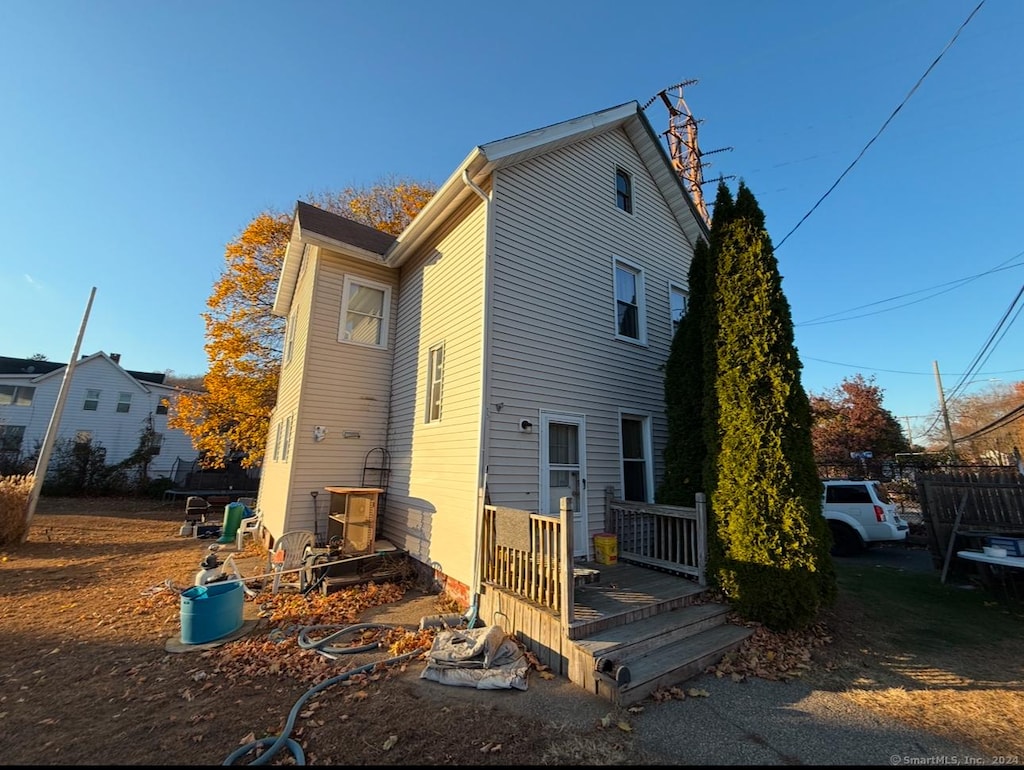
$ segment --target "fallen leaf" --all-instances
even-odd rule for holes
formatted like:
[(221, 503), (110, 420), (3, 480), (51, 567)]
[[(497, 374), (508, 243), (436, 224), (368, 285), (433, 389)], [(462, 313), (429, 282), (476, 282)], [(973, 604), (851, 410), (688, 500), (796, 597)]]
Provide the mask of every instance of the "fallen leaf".
[(609, 714), (601, 718), (600, 722), (602, 727), (609, 727), (612, 722), (612, 716), (613, 715)]
[(629, 723), (624, 721), (618, 721), (617, 726), (621, 731), (628, 732), (632, 732), (633, 729)]
[(707, 697), (711, 694), (707, 690), (696, 688), (691, 688), (687, 690), (687, 695), (694, 697)]
[(384, 742), (383, 749), (386, 751), (390, 750), (397, 744), (398, 740), (398, 735), (392, 735)]
[(555, 674), (549, 671), (539, 671), (538, 674), (541, 678), (547, 680), (551, 680), (555, 678)]

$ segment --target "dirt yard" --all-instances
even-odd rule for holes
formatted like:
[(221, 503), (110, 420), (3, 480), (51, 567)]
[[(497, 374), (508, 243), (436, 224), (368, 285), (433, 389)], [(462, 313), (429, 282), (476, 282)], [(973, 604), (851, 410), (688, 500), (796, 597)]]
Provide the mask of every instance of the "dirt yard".
[[(452, 610), (414, 581), (335, 592), (328, 596), (265, 592), (245, 603), (246, 633), (226, 644), (180, 652), (180, 590), (190, 586), (210, 541), (179, 537), (181, 506), (127, 501), (71, 501), (42, 499), (27, 542), (0, 552), (0, 758), (11, 765), (211, 765), (228, 763), (229, 757), (261, 738), (290, 739), (302, 748), (304, 764), (446, 765), (647, 764), (651, 761), (629, 730), (608, 729), (608, 717), (629, 719), (542, 670), (531, 670), (529, 693), (488, 693), (420, 681), (421, 660), (344, 679), (347, 669), (430, 646), (431, 634), (416, 629), (421, 617)], [(830, 690), (851, 686), (868, 672), (881, 682), (884, 639), (873, 662), (869, 631), (856, 603), (842, 602), (828, 623), (847, 632), (840, 641), (819, 628), (815, 635), (832, 643), (813, 650), (813, 674)], [(386, 647), (333, 662), (297, 644), (297, 629), (318, 624), (337, 629), (369, 621), (394, 627), (368, 631), (354, 643), (380, 639)], [(944, 713), (941, 703), (922, 713), (920, 703), (898, 703), (899, 691), (885, 703), (866, 703), (881, 713), (888, 708), (933, 720), (936, 732), (961, 737), (957, 714)], [(767, 640), (760, 656), (761, 673), (772, 679), (773, 649), (801, 650), (799, 643)], [(244, 575), (261, 574), (266, 556), (251, 544), (241, 560)], [(268, 764), (295, 764), (292, 750), (277, 748)], [(311, 688), (329, 679), (340, 680), (310, 697)], [(250, 764), (264, 746), (232, 763)], [(811, 644), (796, 659), (811, 659)], [(737, 681), (752, 672), (732, 671)]]

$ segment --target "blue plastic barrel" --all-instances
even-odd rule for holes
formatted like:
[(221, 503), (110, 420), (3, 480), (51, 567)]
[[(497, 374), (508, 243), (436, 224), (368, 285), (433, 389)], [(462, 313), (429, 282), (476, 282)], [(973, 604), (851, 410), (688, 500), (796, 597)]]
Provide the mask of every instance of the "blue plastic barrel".
[(230, 583), (224, 582), (191, 587), (183, 592), (180, 597), (181, 641), (185, 644), (201, 644), (219, 639), (238, 630), (243, 625), (243, 605), (244, 595), (241, 583), (235, 582)]

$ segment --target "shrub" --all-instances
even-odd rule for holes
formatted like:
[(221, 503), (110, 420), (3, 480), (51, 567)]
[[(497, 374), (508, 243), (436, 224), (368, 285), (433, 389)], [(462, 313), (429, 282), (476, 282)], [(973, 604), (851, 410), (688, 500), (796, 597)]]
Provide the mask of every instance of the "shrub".
[(26, 532), (28, 505), (33, 485), (34, 478), (33, 474), (0, 477), (0, 547), (20, 542)]

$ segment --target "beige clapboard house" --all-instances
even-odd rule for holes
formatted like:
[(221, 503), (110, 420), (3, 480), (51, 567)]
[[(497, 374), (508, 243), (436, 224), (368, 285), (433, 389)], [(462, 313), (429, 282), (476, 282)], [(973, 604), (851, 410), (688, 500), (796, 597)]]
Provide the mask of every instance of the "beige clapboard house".
[[(620, 555), (663, 568), (679, 564), (677, 583), (703, 584), (703, 521), (691, 510), (654, 506), (666, 435), (662, 367), (668, 355), (675, 322), (686, 309), (688, 270), (695, 242), (707, 233), (654, 131), (636, 101), (474, 148), (404, 232), (397, 238), (299, 202), (273, 311), (288, 319), (278, 402), (272, 419), (259, 497), (268, 536), (325, 526), (327, 487), (365, 487), (367, 455), (380, 447), (390, 456), (385, 505), (378, 515), (380, 535), (438, 573), (453, 596), (485, 613), (489, 587), (507, 585), (514, 593), (553, 610), (552, 651), (576, 682), (587, 679), (565, 646), (588, 631), (574, 613), (569, 564), (594, 557), (594, 535), (618, 529)], [(661, 536), (637, 536), (649, 523)], [(321, 494), (315, 523), (313, 491)]]

